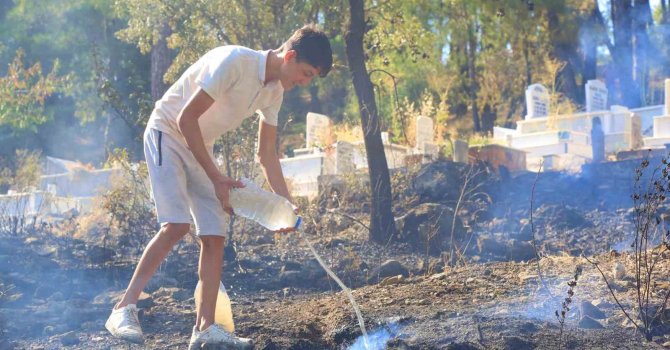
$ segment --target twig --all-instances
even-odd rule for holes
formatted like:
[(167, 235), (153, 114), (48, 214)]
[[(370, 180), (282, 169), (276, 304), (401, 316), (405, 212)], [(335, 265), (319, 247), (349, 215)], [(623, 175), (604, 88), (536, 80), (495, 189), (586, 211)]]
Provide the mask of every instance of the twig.
[(348, 214), (338, 211), (337, 211), (334, 209), (327, 209), (327, 213), (339, 215), (347, 218), (359, 224), (369, 231), (370, 231), (370, 227), (368, 226), (358, 219)]
[(537, 247), (533, 217), (533, 205), (535, 189), (541, 171), (543, 166), (543, 161), (542, 161), (538, 170), (536, 178), (533, 184), (531, 192), (530, 205), (530, 220), (532, 239), (532, 243), (536, 257), (536, 267), (538, 275), (539, 280), (542, 286), (547, 292), (553, 299), (553, 295), (547, 286), (544, 280), (541, 269), (540, 262), (541, 258)]

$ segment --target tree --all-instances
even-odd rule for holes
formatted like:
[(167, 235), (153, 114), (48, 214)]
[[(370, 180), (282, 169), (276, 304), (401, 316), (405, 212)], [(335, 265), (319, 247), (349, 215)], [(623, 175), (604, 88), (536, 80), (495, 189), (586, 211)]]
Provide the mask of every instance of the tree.
[(395, 233), (395, 222), (391, 211), (392, 205), (392, 195), (388, 167), (381, 138), (380, 123), (372, 83), (365, 62), (365, 55), (363, 47), (366, 26), (364, 0), (349, 0), (350, 14), (348, 31), (345, 36), (346, 51), (354, 87), (358, 101), (362, 127), (364, 132), (364, 137), (370, 180), (372, 199), (370, 216), (371, 220), (370, 227), (370, 239), (379, 243), (386, 243)]

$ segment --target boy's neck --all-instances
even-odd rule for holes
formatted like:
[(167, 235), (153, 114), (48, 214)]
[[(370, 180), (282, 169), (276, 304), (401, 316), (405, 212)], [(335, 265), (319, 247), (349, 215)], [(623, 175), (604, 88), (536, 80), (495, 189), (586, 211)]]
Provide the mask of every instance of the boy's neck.
[(264, 83), (267, 84), (271, 82), (279, 79), (280, 73), (280, 69), (283, 62), (283, 52), (279, 50), (271, 50), (268, 54), (266, 62), (265, 79)]

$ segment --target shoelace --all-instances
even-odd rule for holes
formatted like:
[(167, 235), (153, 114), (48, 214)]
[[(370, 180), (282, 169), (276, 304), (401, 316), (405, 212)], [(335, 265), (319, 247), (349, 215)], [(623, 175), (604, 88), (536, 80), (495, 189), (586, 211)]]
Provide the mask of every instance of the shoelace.
[(127, 308), (123, 311), (125, 311), (125, 319), (128, 320), (129, 325), (133, 327), (134, 328), (139, 328), (139, 321), (135, 312), (129, 308)]

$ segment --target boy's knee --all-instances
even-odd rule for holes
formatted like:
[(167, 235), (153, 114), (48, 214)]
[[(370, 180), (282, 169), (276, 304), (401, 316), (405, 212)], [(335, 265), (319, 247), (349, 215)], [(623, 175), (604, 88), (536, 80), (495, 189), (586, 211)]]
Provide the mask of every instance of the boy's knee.
[(202, 244), (202, 249), (222, 249), (225, 241), (225, 237), (221, 236), (200, 236), (201, 246)]
[(190, 229), (190, 224), (176, 223), (168, 223), (161, 227), (159, 234), (166, 237), (170, 238), (172, 240), (177, 241), (187, 234)]

